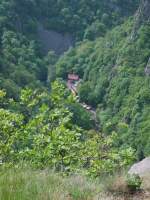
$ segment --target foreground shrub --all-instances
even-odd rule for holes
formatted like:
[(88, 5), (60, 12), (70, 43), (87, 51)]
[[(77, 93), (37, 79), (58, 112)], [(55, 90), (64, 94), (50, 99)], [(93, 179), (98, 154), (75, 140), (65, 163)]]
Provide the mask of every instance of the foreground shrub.
[[(0, 108), (0, 156), (2, 165), (10, 164), (11, 165), (17, 165), (21, 160), (31, 163), (32, 167), (39, 168), (51, 168), (58, 172), (63, 172), (66, 174), (70, 174), (84, 170), (87, 175), (94, 177), (99, 177), (103, 175), (111, 174), (118, 169), (127, 167), (129, 165), (134, 161), (135, 153), (133, 149), (129, 147), (124, 147), (118, 148), (116, 145), (118, 141), (118, 134), (114, 132), (110, 135), (106, 137), (96, 131), (92, 135), (88, 135), (88, 132), (84, 130), (72, 122), (73, 113), (70, 112), (67, 105), (74, 102), (74, 98), (66, 92), (64, 86), (61, 82), (57, 81), (51, 85), (51, 91), (50, 95), (47, 91), (42, 92), (39, 90), (34, 91), (31, 89), (26, 89), (22, 90), (20, 100), (20, 102), (10, 101), (9, 109)], [(1, 90), (1, 103), (5, 102), (4, 94)], [(17, 105), (20, 109), (20, 112), (16, 113), (15, 109)]]
[(127, 177), (127, 181), (126, 179), (127, 185), (128, 187), (130, 192), (134, 192), (138, 190), (140, 190), (142, 182), (142, 181), (139, 175), (135, 174), (131, 175), (128, 175)]

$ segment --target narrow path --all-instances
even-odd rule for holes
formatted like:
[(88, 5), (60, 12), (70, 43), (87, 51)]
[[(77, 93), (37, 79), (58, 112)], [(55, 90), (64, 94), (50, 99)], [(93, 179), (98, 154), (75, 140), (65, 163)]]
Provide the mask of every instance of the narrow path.
[[(79, 104), (87, 111), (92, 114), (92, 117), (95, 123), (95, 128), (96, 130), (100, 130), (100, 125), (97, 119), (96, 113), (96, 109), (94, 109), (91, 105), (87, 105), (86, 103), (78, 101)], [(78, 86), (74, 84), (70, 81), (68, 81), (67, 84), (68, 89), (72, 92), (73, 95), (78, 97), (77, 87)]]

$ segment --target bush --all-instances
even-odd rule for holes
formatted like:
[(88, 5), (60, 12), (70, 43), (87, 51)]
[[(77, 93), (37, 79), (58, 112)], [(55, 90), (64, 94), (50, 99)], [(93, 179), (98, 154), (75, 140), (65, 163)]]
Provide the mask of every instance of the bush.
[(131, 175), (128, 175), (126, 180), (128, 188), (130, 192), (134, 192), (138, 190), (140, 190), (142, 182), (142, 181), (139, 175), (135, 174)]

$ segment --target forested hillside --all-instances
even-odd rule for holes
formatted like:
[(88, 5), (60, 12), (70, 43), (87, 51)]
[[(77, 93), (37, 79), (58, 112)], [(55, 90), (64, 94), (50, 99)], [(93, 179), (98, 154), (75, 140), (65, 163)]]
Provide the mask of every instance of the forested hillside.
[(148, 0), (147, 3), (141, 5), (134, 18), (128, 19), (125, 23), (120, 26), (118, 26), (108, 33), (103, 37), (99, 38), (92, 42), (90, 41), (85, 41), (78, 45), (73, 49), (67, 52), (65, 56), (61, 58), (57, 64), (57, 74), (66, 79), (67, 73), (72, 72), (79, 74), (83, 81), (79, 87), (79, 93), (81, 101), (88, 103), (97, 109), (97, 116), (101, 124), (102, 132), (110, 134), (114, 131), (118, 133), (120, 138), (119, 143), (121, 145), (129, 144), (136, 149), (137, 154), (140, 160), (144, 156), (149, 155), (150, 151), (149, 145), (150, 141), (150, 128), (149, 123), (150, 117), (149, 113), (150, 103), (150, 86), (149, 69), (150, 47), (150, 31), (149, 20), (150, 16), (148, 11), (150, 7)]
[(123, 18), (133, 14), (136, 9), (138, 4), (138, 0), (131, 1), (121, 0), (123, 1), (118, 0), (114, 1), (110, 0), (106, 1), (102, 0), (101, 1), (93, 0), (94, 1), (86, 0), (74, 0), (68, 1), (70, 0), (56, 1), (48, 0), (43, 2), (39, 1), (36, 2), (39, 9), (37, 12), (40, 19), (44, 21), (44, 23), (48, 28), (56, 30), (60, 32), (68, 32), (74, 35), (78, 39), (82, 39), (83, 37), (88, 38), (93, 37), (91, 34), (93, 33), (95, 38), (97, 36), (103, 35), (107, 29), (117, 24), (122, 22)]
[(36, 30), (37, 21), (40, 21), (47, 27), (54, 30), (58, 30), (58, 32), (64, 32), (71, 33), (79, 38), (84, 35), (85, 30), (88, 26), (92, 25), (88, 31), (90, 31), (92, 27), (97, 25), (100, 26), (105, 26), (109, 28), (117, 23), (121, 23), (123, 18), (133, 14), (138, 6), (138, 0), (129, 1), (125, 0), (110, 0), (106, 1), (102, 0), (101, 1), (93, 0), (95, 1), (83, 0), (78, 0), (80, 1), (72, 0), (73, 1), (65, 0), (56, 1), (52, 0), (43, 0), (45, 1), (37, 0), (31, 1), (27, 0), (23, 1), (13, 0), (1, 0), (1, 11), (3, 18), (2, 22), (6, 23), (8, 25), (13, 28), (15, 28), (19, 31), (23, 32), (32, 33)]
[[(36, 42), (30, 39), (34, 31), (34, 26), (29, 24), (32, 24), (32, 20), (29, 15), (32, 13), (30, 9), (25, 8), (22, 0), (23, 5), (20, 7), (20, 1), (8, 1), (2, 0), (0, 3), (0, 51), (1, 55), (0, 60), (0, 89), (7, 89), (7, 95), (17, 99), (21, 88), (30, 85), (30, 87), (42, 87), (42, 82), (47, 79), (47, 74), (46, 67), (41, 59), (40, 60), (39, 51), (36, 47), (37, 47)], [(28, 3), (31, 1), (27, 1)]]
[[(64, 0), (0, 0), (0, 7), (0, 172), (6, 174), (8, 169), (26, 170), (28, 165), (29, 170), (40, 170), (39, 174), (46, 174), (46, 168), (53, 172), (70, 177), (70, 175), (78, 174), (97, 180), (113, 179), (107, 182), (105, 189), (110, 192), (124, 195), (133, 194), (136, 190), (140, 191), (141, 179), (137, 176), (133, 177), (127, 176), (122, 184), (121, 173), (127, 170), (133, 163), (150, 155), (150, 26), (150, 4), (149, 0)], [(74, 46), (62, 54), (56, 52), (53, 48), (47, 53), (43, 49), (38, 33), (39, 27), (48, 32), (63, 36), (69, 35), (74, 42)], [(63, 199), (83, 200), (92, 199), (95, 195), (88, 193), (89, 187), (87, 192), (82, 191), (81, 197), (79, 190), (74, 188)], [(19, 195), (15, 199), (20, 200), (20, 193), (16, 194), (17, 188), (7, 192), (2, 183), (7, 181), (0, 180), (0, 198), (6, 200), (11, 199), (6, 195)], [(114, 183), (113, 177), (117, 172), (119, 176), (118, 187)], [(70, 81), (68, 75), (78, 78), (80, 82)], [(42, 35), (46, 44), (51, 43), (51, 39)], [(94, 194), (101, 189), (93, 188)], [(41, 195), (38, 189), (39, 199), (44, 199)], [(72, 83), (77, 87), (72, 91)], [(47, 180), (43, 177), (43, 182), (47, 185)], [(57, 188), (61, 180), (56, 180)], [(24, 195), (23, 199), (33, 199)], [(36, 177), (32, 177), (32, 181), (37, 181)], [(10, 175), (10, 180), (15, 180)], [(37, 186), (32, 186), (34, 191)], [(21, 174), (19, 179), (23, 180)], [(61, 184), (61, 188), (66, 187)], [(35, 192), (30, 192), (35, 196)]]
[[(107, 3), (104, 1), (98, 2), (100, 1), (55, 1), (49, 0), (45, 1), (33, 0), (35, 1), (2, 0), (0, 3), (0, 50), (1, 54), (0, 63), (0, 80), (1, 82), (0, 87), (8, 90), (8, 96), (17, 98), (17, 96), (21, 88), (28, 85), (31, 87), (40, 87), (46, 83), (48, 74), (47, 73), (47, 63), (44, 61), (40, 47), (39, 39), (37, 35), (38, 23), (42, 23), (45, 28), (57, 31), (61, 33), (68, 33), (72, 34), (74, 38), (82, 39), (83, 37), (93, 39), (100, 35), (104, 35), (107, 30), (116, 24), (121, 22), (125, 16), (131, 15), (136, 9), (136, 1), (129, 3), (123, 0), (123, 4), (119, 1), (114, 2), (108, 1)], [(109, 20), (111, 16), (112, 20)]]

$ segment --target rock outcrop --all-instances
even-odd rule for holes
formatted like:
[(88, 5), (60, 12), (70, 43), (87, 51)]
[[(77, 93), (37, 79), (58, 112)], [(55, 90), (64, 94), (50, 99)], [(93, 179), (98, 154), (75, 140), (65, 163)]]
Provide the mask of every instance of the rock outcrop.
[(51, 50), (55, 52), (57, 55), (61, 55), (62, 54), (66, 51), (72, 46), (73, 46), (73, 38), (68, 34), (62, 34), (57, 32), (53, 30), (48, 30), (44, 28), (42, 24), (39, 24), (38, 27), (38, 36), (40, 43), (41, 41), (43, 51), (46, 55), (47, 53), (47, 52)]
[(150, 174), (150, 157), (149, 157), (147, 158), (146, 158), (140, 162), (133, 165), (130, 169), (128, 173), (131, 174), (137, 174), (142, 177), (143, 176), (146, 174)]
[(131, 35), (131, 40), (134, 40), (136, 38), (137, 34), (137, 32), (142, 24), (146, 22), (150, 22), (150, 0), (142, 0), (138, 10), (137, 11), (135, 15), (134, 24), (134, 25)]
[(145, 69), (145, 74), (146, 76), (150, 76), (150, 57), (147, 64), (147, 65)]

